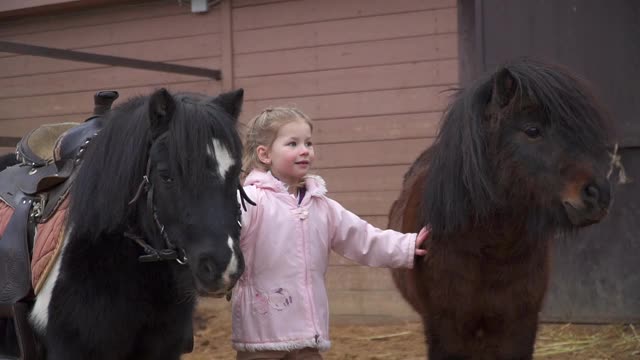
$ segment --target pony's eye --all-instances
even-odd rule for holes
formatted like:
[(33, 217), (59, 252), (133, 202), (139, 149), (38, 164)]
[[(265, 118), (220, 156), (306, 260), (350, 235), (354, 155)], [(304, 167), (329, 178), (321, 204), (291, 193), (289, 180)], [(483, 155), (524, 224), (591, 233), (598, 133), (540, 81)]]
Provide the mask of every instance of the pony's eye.
[(527, 136), (532, 139), (537, 139), (537, 138), (541, 137), (541, 132), (539, 128), (535, 127), (529, 127), (524, 130), (524, 131)]
[(163, 182), (167, 184), (173, 183), (174, 181), (175, 180), (171, 177), (165, 174), (160, 174), (160, 177)]

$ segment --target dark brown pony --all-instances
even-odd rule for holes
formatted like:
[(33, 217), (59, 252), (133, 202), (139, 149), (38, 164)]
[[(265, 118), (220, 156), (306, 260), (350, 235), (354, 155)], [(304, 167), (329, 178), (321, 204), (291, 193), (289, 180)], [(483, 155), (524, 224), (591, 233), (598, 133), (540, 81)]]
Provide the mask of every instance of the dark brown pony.
[(433, 146), (419, 156), (404, 177), (403, 191), (391, 208), (389, 227), (405, 232), (416, 231), (428, 223), (432, 229), (425, 258), (418, 261), (414, 270), (393, 270), (393, 277), (402, 294), (422, 317), (430, 360), (450, 359), (531, 359), (537, 331), (538, 317), (548, 282), (550, 244), (555, 235), (571, 235), (577, 229), (600, 221), (607, 213), (611, 198), (610, 185), (606, 176), (609, 164), (606, 121), (587, 88), (567, 71), (529, 60), (519, 60), (489, 74), (458, 93), (445, 115), (437, 138)]

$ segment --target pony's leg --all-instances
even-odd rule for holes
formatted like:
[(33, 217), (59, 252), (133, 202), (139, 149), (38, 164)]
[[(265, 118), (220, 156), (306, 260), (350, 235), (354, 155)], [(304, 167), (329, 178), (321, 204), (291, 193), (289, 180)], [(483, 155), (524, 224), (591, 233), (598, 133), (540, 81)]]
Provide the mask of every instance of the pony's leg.
[(475, 359), (508, 360), (532, 360), (537, 324), (537, 318), (533, 316), (528, 319), (522, 318), (511, 322), (509, 328), (501, 328), (498, 333), (484, 333), (484, 345), (480, 345), (475, 338), (460, 338), (460, 334), (452, 328), (454, 322), (438, 321), (438, 317), (431, 317), (428, 324), (423, 321), (427, 335), (429, 360), (468, 360)]
[(151, 333), (149, 330), (137, 345), (136, 349), (130, 359), (131, 360), (179, 360), (185, 349), (185, 338), (175, 331), (181, 326), (176, 323), (176, 329), (163, 329), (162, 333), (158, 332)]
[(87, 354), (86, 354), (81, 351), (77, 347), (66, 347), (61, 344), (57, 344), (54, 342), (52, 342), (47, 345), (47, 360), (61, 360), (66, 359), (73, 360), (86, 358)]
[(457, 354), (449, 353), (448, 351), (438, 344), (430, 344), (428, 351), (429, 356), (428, 357), (429, 360), (470, 360), (473, 359), (469, 356)]
[(427, 344), (429, 360), (471, 360), (473, 357), (461, 351), (464, 347), (462, 343), (457, 343), (459, 339), (451, 327), (451, 323), (440, 317), (426, 315), (422, 321)]
[(511, 321), (509, 329), (504, 332), (510, 335), (503, 338), (497, 354), (496, 359), (501, 360), (529, 360), (533, 359), (533, 355), (538, 323), (538, 318), (535, 314), (527, 317), (521, 317), (516, 321)]
[(182, 354), (181, 349), (174, 347), (167, 349), (161, 350), (162, 346), (157, 347), (139, 356), (132, 356), (129, 360), (179, 360)]
[(184, 350), (184, 341), (181, 339), (172, 339), (164, 337), (157, 337), (155, 340), (148, 337), (144, 340), (144, 344), (138, 344), (138, 347), (134, 353), (130, 358), (130, 360), (179, 360)]
[[(55, 287), (58, 293), (54, 293), (49, 306), (49, 316), (44, 339), (48, 360), (66, 359), (71, 360), (125, 360), (131, 351), (139, 325), (134, 316), (127, 317), (125, 307), (132, 306), (121, 299), (91, 296), (87, 294), (89, 287), (73, 289), (72, 284), (59, 280)], [(105, 305), (110, 300), (109, 307)], [(82, 299), (92, 299), (87, 301)]]
[(192, 319), (193, 313), (193, 305), (189, 304), (185, 304), (174, 312), (167, 311), (164, 315), (168, 317), (164, 326), (159, 325), (154, 328), (146, 328), (139, 336), (139, 340), (131, 360), (178, 360), (183, 353), (190, 352), (193, 348), (193, 323)]
[(46, 345), (46, 360), (84, 360), (88, 359), (97, 360), (122, 360), (126, 359), (127, 353), (127, 346), (119, 347), (117, 343), (111, 342), (108, 346), (94, 347), (96, 346), (87, 347), (85, 341), (78, 341), (68, 334), (61, 336), (53, 338), (47, 336)]

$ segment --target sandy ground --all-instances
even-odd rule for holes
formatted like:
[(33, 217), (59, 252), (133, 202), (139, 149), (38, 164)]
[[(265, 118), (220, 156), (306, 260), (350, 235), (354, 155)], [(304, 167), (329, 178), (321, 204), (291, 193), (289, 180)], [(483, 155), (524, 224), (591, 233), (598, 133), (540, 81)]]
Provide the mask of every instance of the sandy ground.
[[(640, 359), (640, 325), (609, 325), (603, 326), (563, 324), (545, 324), (540, 327), (536, 349), (535, 359), (556, 360), (621, 360)], [(331, 350), (323, 354), (326, 360), (366, 360), (422, 359), (426, 358), (421, 323), (406, 323), (393, 325), (348, 325), (342, 324), (332, 325), (330, 330), (332, 343)], [(196, 320), (195, 349), (193, 353), (182, 358), (188, 360), (235, 359), (235, 353), (230, 345), (230, 331), (231, 327), (229, 307), (220, 300), (202, 302), (198, 309)]]

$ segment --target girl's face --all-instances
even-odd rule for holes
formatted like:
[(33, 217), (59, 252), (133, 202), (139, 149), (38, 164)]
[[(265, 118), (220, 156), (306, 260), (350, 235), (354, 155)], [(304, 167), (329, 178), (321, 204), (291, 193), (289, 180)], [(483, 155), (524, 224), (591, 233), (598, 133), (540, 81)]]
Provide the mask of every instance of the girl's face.
[(260, 160), (269, 166), (272, 173), (279, 179), (289, 185), (297, 185), (308, 172), (314, 160), (314, 151), (311, 138), (311, 127), (303, 120), (291, 122), (281, 127), (278, 132), (276, 138), (270, 147), (259, 146), (257, 150)]

